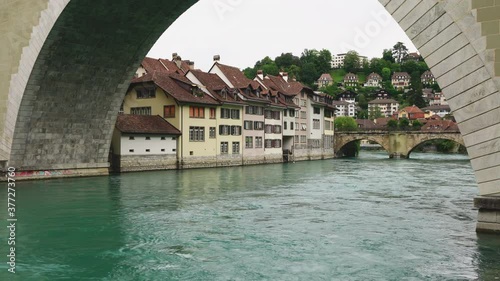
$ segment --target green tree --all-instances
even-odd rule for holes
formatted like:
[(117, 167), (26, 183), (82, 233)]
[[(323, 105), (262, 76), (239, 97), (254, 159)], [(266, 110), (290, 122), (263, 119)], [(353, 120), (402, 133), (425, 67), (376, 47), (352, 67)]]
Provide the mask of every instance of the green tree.
[(344, 62), (344, 66), (343, 68), (348, 72), (356, 72), (360, 67), (361, 62), (360, 59), (359, 54), (355, 51), (349, 51), (345, 56)]
[(442, 152), (450, 152), (454, 149), (457, 144), (454, 141), (441, 139), (440, 140), (436, 140), (435, 142), (437, 150), (437, 151)]
[(335, 118), (334, 122), (335, 130), (338, 131), (355, 131), (359, 128), (358, 127), (356, 120), (354, 118), (345, 116), (343, 116)]
[(360, 110), (357, 114), (357, 118), (360, 119), (368, 119), (368, 111), (367, 109), (364, 109)]
[(328, 73), (330, 72), (332, 68), (331, 67), (332, 55), (330, 51), (325, 49), (323, 49), (319, 51), (319, 52), (316, 59), (316, 67), (320, 73)]
[(391, 69), (386, 67), (384, 67), (381, 72), (381, 75), (383, 79), (383, 81), (390, 83), (391, 83)]
[(265, 58), (255, 63), (254, 69), (255, 73), (259, 70), (263, 70), (265, 76), (266, 75), (278, 75), (279, 73), (279, 69), (275, 62), (268, 56), (265, 57)]
[(360, 108), (365, 110), (368, 109), (368, 101), (365, 93), (359, 93), (357, 99), (358, 97), (358, 105)]
[(279, 69), (288, 69), (293, 66), (291, 65), (299, 66), (300, 64), (300, 58), (296, 56), (295, 56), (291, 53), (282, 53), (281, 55), (275, 58), (275, 60), (274, 60)]
[(317, 79), (318, 79), (321, 74), (320, 73), (313, 62), (305, 62), (307, 63), (303, 64), (302, 69), (300, 76), (302, 82), (310, 86), (312, 86)]
[(417, 62), (413, 61), (409, 60), (411, 61), (405, 61), (401, 66), (401, 71), (408, 72), (406, 73), (411, 73), (418, 72), (422, 73), (424, 72), (420, 72), (420, 66)]
[(411, 74), (411, 88), (409, 92), (408, 93), (408, 98), (407, 100), (410, 105), (415, 105), (420, 108), (423, 108), (427, 106), (422, 94), (423, 93), (423, 89), (421, 80), (420, 76), (420, 72), (416, 71)]
[(363, 59), (362, 62), (362, 66), (363, 72), (367, 75), (369, 75), (371, 72), (370, 65), (370, 61), (366, 60), (368, 59)]
[(401, 64), (403, 60), (407, 57), (408, 53), (408, 50), (406, 46), (402, 42), (398, 42), (393, 46), (392, 51), (392, 55), (395, 61), (396, 62), (400, 64)]
[(394, 60), (392, 49), (384, 49), (383, 54), (383, 55), (382, 59), (387, 62), (391, 63), (395, 63), (395, 58)]
[(252, 79), (254, 79), (255, 78), (257, 74), (257, 70), (254, 68), (252, 68), (248, 67), (244, 69), (243, 72), (247, 78)]
[(300, 81), (300, 75), (301, 71), (302, 71), (300, 67), (296, 65), (292, 65), (288, 68), (286, 68), (286, 70), (288, 73), (290, 78), (294, 78)]
[(397, 129), (398, 125), (398, 121), (394, 119), (390, 119), (389, 121), (388, 119), (387, 126), (388, 128), (392, 130), (393, 130)]
[(342, 89), (338, 88), (336, 84), (334, 82), (334, 84), (326, 86), (327, 87), (323, 87), (319, 90), (335, 98), (336, 100), (337, 95), (341, 93), (342, 91)]
[(420, 130), (423, 125), (419, 120), (413, 120), (412, 124), (412, 128), (415, 130)]
[(399, 123), (398, 125), (400, 129), (405, 130), (409, 128), (410, 122), (407, 118), (401, 118), (400, 120), (399, 118)]
[(378, 58), (374, 58), (370, 60), (370, 73), (373, 72), (380, 74), (382, 73), (383, 68), (388, 68), (390, 72), (390, 64), (386, 61), (382, 59)]

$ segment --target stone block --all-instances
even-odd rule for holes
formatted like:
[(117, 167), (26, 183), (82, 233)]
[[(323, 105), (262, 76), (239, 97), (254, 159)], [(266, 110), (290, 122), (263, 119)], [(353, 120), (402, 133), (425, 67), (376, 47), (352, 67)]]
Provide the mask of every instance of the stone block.
[(466, 135), (497, 124), (498, 120), (497, 118), (500, 114), (500, 108), (496, 108), (481, 115), (479, 115), (465, 121), (456, 118), (461, 125), (460, 129), (463, 135)]
[(446, 58), (451, 54), (459, 50), (470, 43), (463, 34), (459, 34), (444, 45), (437, 49), (431, 54), (427, 56), (425, 60), (430, 68), (442, 61)]
[(437, 77), (441, 76), (448, 72), (452, 69), (460, 65), (477, 54), (475, 51), (470, 45), (466, 45), (465, 47), (452, 54), (451, 56), (442, 61), (431, 69), (432, 73)]
[(473, 145), (468, 147), (468, 154), (470, 158), (471, 159), (473, 159), (483, 156), (500, 151), (500, 136), (497, 138), (481, 143)]
[(462, 93), (468, 89), (470, 89), (478, 85), (480, 85), (491, 78), (491, 76), (485, 68), (480, 68), (474, 72), (469, 75), (465, 77), (461, 80), (448, 86), (443, 88), (443, 91), (448, 99), (450, 99)]
[(494, 35), (488, 35), (487, 37), (487, 41), (486, 48), (491, 49), (499, 49), (500, 47), (500, 34), (496, 34)]
[(478, 216), (477, 218), (478, 222), (496, 223), (497, 221), (498, 212), (493, 210), (487, 210), (483, 209), (478, 212)]
[[(499, 135), (500, 137), (500, 124), (496, 124), (496, 125), (479, 130), (464, 136), (464, 140), (466, 144), (471, 145), (488, 141), (498, 138)], [(460, 130), (462, 130), (462, 124), (459, 124)]]
[(379, 0), (380, 4), (382, 4), (384, 6), (388, 4), (391, 0)]
[(496, 20), (500, 19), (500, 6), (492, 6), (490, 7), (486, 7), (478, 8), (477, 11), (477, 19), (479, 22)]
[(425, 0), (421, 1), (417, 1), (418, 5), (407, 15), (402, 19), (399, 21), (399, 25), (400, 25), (402, 29), (406, 31), (410, 27), (419, 19), (430, 10), (435, 6), (436, 2), (432, 0)]
[(439, 5), (436, 5), (430, 9), (421, 17), (410, 26), (406, 31), (406, 33), (410, 39), (414, 42), (417, 35), (427, 38), (427, 40), (423, 39), (416, 39), (421, 44), (414, 44), (418, 47), (421, 46), (441, 31), (448, 26), (453, 23), (452, 18), (445, 14), (445, 10)]
[(500, 108), (500, 92), (495, 93), (490, 95), (480, 100), (470, 103), (466, 106), (459, 109), (453, 111), (454, 116), (458, 120), (462, 120), (462, 122), (470, 119), (474, 117), (488, 112), (495, 109)]
[(493, 0), (472, 0), (472, 9), (476, 9), (481, 8), (494, 6), (495, 5), (495, 1)]
[(481, 34), (484, 36), (498, 34), (500, 33), (500, 22), (499, 20), (495, 20), (495, 21), (482, 22), (481, 30), (482, 28)]
[(392, 14), (393, 18), (398, 22), (399, 22), (413, 10), (419, 3), (418, 1), (404, 1), (400, 7)]
[(419, 48), (420, 53), (425, 56), (427, 56), (431, 54), (447, 43), (458, 35), (462, 33), (462, 32), (456, 24), (452, 24), (438, 34), (432, 38), (426, 43)]
[[(410, 38), (417, 48), (419, 48), (425, 44), (444, 30), (450, 26), (454, 24), (453, 20), (445, 14), (443, 14), (435, 20), (427, 22), (421, 22), (421, 18), (411, 26), (407, 32)], [(436, 9), (437, 5), (430, 10), (422, 17), (432, 17), (427, 15), (434, 12), (432, 11)], [(414, 33), (414, 36), (410, 36), (410, 35)]]
[(459, 80), (473, 72), (478, 69), (484, 66), (483, 62), (478, 56), (474, 56), (467, 61), (462, 64), (451, 70), (447, 73), (443, 75), (436, 78), (440, 86), (444, 88), (449, 85)]
[(479, 195), (486, 196), (500, 192), (500, 180), (495, 180), (495, 181), (480, 183), (478, 184), (479, 190)]
[(500, 163), (500, 152), (495, 152), (497, 153), (490, 154), (476, 158), (471, 160), (471, 163), (475, 170), (479, 170), (486, 169), (499, 164), (496, 163)]
[(482, 183), (495, 181), (500, 180), (500, 166), (496, 166), (488, 168), (482, 170), (476, 171), (476, 176), (478, 183)]
[(498, 223), (492, 223), (478, 222), (476, 226), (476, 232), (481, 233), (493, 233), (495, 234), (500, 232), (500, 224)]

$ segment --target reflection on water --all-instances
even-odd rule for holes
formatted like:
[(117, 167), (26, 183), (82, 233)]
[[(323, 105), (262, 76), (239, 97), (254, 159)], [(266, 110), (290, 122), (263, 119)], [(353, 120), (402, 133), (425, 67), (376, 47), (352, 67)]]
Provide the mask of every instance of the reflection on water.
[[(107, 177), (20, 183), (18, 188), (19, 216), (18, 242), (19, 272), (14, 279), (6, 273), (6, 263), (0, 263), (0, 280), (478, 280), (493, 280), (500, 277), (500, 238), (496, 236), (477, 236), (474, 232), (476, 213), (471, 206), (477, 188), (469, 161), (463, 155), (412, 154), (411, 160), (390, 160), (385, 153), (368, 152), (355, 159), (343, 159), (260, 166), (124, 174)], [(0, 232), (1, 244), (6, 245), (4, 228)], [(1, 199), (6, 197), (6, 190), (0, 190)], [(5, 210), (5, 200), (1, 200), (0, 209)]]

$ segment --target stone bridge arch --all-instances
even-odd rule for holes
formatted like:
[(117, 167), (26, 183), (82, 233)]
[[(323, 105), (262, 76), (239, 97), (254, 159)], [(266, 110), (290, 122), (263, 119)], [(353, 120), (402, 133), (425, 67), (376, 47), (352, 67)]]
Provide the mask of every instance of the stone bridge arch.
[(428, 141), (435, 140), (449, 140), (459, 144), (463, 146), (465, 146), (464, 140), (463, 139), (460, 133), (438, 133), (434, 134), (415, 134), (408, 137), (406, 157), (409, 158), (412, 151), (421, 144)]
[(389, 137), (386, 135), (374, 135), (352, 134), (347, 134), (349, 135), (344, 135), (340, 137), (336, 137), (335, 140), (334, 147), (334, 151), (336, 154), (341, 152), (344, 146), (355, 141), (366, 140), (378, 143), (389, 155), (391, 150), (389, 143)]
[[(16, 166), (20, 170), (46, 170), (79, 169), (86, 175), (106, 173), (112, 130), (129, 81), (140, 62), (154, 43), (169, 25), (197, 0), (96, 1), (76, 0), (20, 0), (1, 3), (2, 16), (0, 51), (0, 160), (2, 165)], [(498, 117), (500, 106), (500, 49), (498, 25), (500, 20), (500, 1), (463, 0), (379, 0), (410, 38), (433, 72), (454, 114), (470, 155), (481, 195), (493, 196), (500, 193), (500, 122)]]

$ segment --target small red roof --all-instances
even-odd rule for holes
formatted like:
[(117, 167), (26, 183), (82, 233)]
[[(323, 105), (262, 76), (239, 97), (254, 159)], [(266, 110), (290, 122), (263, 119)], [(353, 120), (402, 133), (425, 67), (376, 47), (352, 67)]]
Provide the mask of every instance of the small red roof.
[(450, 120), (428, 120), (426, 124), (420, 129), (423, 131), (442, 131), (459, 132), (459, 129), (456, 123)]
[(413, 106), (405, 107), (406, 108), (402, 109), (408, 113), (424, 113), (421, 109), (414, 105)]
[(156, 134), (177, 135), (181, 135), (181, 132), (168, 122), (164, 119), (158, 115), (155, 116), (151, 115), (119, 115), (116, 123), (116, 127), (119, 131), (123, 133), (144, 134)]
[(333, 79), (329, 73), (325, 73), (323, 74), (322, 74), (318, 80), (321, 81), (333, 81)]

